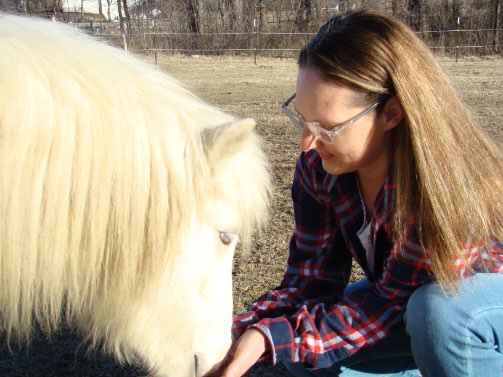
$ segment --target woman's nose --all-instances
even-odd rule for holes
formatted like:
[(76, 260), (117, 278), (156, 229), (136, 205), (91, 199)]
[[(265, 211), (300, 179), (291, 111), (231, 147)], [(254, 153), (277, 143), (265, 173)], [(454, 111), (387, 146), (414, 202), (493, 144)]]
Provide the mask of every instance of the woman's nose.
[(316, 148), (316, 141), (317, 137), (311, 132), (309, 130), (306, 126), (301, 132), (300, 139), (300, 146), (301, 150), (305, 152)]

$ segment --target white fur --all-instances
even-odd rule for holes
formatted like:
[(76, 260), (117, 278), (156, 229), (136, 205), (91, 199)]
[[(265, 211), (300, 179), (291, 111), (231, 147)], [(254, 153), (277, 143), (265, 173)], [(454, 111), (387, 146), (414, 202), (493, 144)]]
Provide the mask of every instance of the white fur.
[(232, 311), (231, 278), (232, 259), (237, 239), (227, 246), (219, 239), (219, 231), (238, 232), (246, 245), (253, 231), (265, 218), (270, 178), (251, 120), (236, 121), (230, 116), (202, 102), (157, 68), (130, 55), (60, 24), (0, 14), (0, 319), (4, 336), (28, 341), (35, 322), (49, 333), (64, 320), (78, 328), (93, 345), (101, 344), (120, 360), (142, 363), (155, 375), (183, 377), (194, 375), (194, 355), (197, 355), (201, 374), (222, 358), (229, 344)]

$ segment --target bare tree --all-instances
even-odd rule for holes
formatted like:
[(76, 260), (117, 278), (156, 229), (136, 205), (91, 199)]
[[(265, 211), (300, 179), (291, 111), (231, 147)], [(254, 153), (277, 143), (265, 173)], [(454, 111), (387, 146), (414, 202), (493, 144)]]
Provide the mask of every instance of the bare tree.
[(227, 15), (229, 30), (232, 31), (236, 30), (238, 19), (237, 11), (236, 6), (236, 0), (219, 0), (219, 9), (221, 14), (222, 20), (222, 24), (224, 25), (226, 24), (225, 20)]
[(421, 0), (408, 0), (408, 5), (407, 20), (406, 20), (408, 24), (411, 28), (412, 29), (416, 31), (420, 31), (421, 29)]
[(219, 0), (217, 5), (220, 16), (222, 23), (222, 25), (226, 30), (233, 31), (237, 30), (239, 27), (238, 22), (239, 24), (239, 17), (238, 13), (237, 4), (238, 0)]
[[(63, 12), (63, 7), (62, 0), (14, 0), (15, 7), (16, 11), (21, 13), (32, 14), (37, 14), (42, 15), (49, 18)], [(1, 9), (6, 9), (2, 7)]]
[(452, 20), (456, 20), (457, 18), (457, 17), (461, 16), (461, 7), (460, 0), (452, 0)]
[(392, 14), (395, 16), (397, 16), (399, 12), (399, 7), (398, 0), (391, 0), (391, 4)]
[(276, 18), (276, 24), (279, 30), (280, 28), (281, 30), (283, 18), (283, 5), (281, 1), (278, 1), (274, 2), (274, 7)]
[(110, 20), (112, 19), (111, 15), (112, 1), (113, 0), (106, 0), (107, 2), (107, 19)]
[(263, 30), (264, 26), (264, 16), (265, 8), (264, 1), (262, 0), (256, 0), (255, 5), (255, 12), (256, 14), (258, 10), (258, 29), (259, 31)]
[(124, 23), (122, 7), (122, 1), (120, 0), (118, 0), (117, 3), (118, 14), (120, 27), (121, 33), (124, 35), (125, 30)]
[(189, 30), (194, 33), (198, 33), (200, 32), (200, 28), (199, 11), (197, 0), (183, 0), (185, 1), (186, 13), (188, 22)]
[(242, 0), (242, 29), (244, 32), (248, 32), (252, 30), (253, 21), (256, 17), (255, 12), (255, 0)]
[(496, 47), (498, 44), (498, 34), (500, 14), (500, 0), (493, 0), (492, 13), (491, 11), (492, 27), (492, 45), (493, 53), (496, 53)]
[(26, 2), (23, 0), (0, 0), (0, 10), (11, 12), (22, 13), (27, 13)]
[[(462, 46), (471, 45), (484, 46), (477, 50), (471, 48), (469, 53), (501, 53), (503, 16), (501, 8), (503, 0), (140, 0), (141, 4), (136, 0), (105, 0), (84, 0), (95, 2), (101, 18), (105, 11), (110, 21), (114, 15), (113, 7), (117, 7), (121, 32), (127, 38), (124, 42), (128, 45), (136, 40), (131, 33), (136, 26), (131, 24), (135, 14), (144, 10), (155, 18), (157, 29), (163, 31), (188, 31), (199, 35), (188, 38), (165, 36), (161, 37), (155, 36), (156, 44), (166, 48), (197, 49), (198, 45), (222, 47), (248, 48), (256, 42), (250, 43), (250, 36), (230, 36), (226, 38), (202, 35), (202, 31), (228, 32), (241, 31), (248, 33), (263, 48), (288, 48), (302, 46), (307, 40), (308, 36), (289, 35), (255, 34), (251, 32), (312, 32), (329, 18), (346, 10), (364, 8), (392, 14), (405, 22), (416, 31), (429, 30), (433, 32), (419, 34), (429, 46), (435, 47), (435, 51), (447, 53), (454, 51), (463, 53)], [(59, 16), (67, 20), (74, 16), (74, 10), (70, 10), (67, 15), (63, 14), (62, 0), (0, 0), (0, 10), (9, 12), (32, 14), (44, 17)], [(458, 17), (462, 22), (462, 29), (473, 29), (473, 32), (456, 31)], [(141, 47), (145, 46), (143, 37)]]
[(230, 27), (232, 31), (235, 30), (237, 25), (238, 19), (237, 9), (235, 0), (226, 0), (227, 8), (228, 6), (229, 17), (229, 21)]
[[(126, 21), (126, 28), (128, 31), (129, 32), (131, 24), (131, 19), (128, 5), (127, 0), (122, 0), (123, 4), (123, 8), (124, 14)], [(121, 0), (119, 0), (120, 3)]]
[(311, 0), (300, 0), (300, 4), (297, 12), (297, 16), (295, 22), (298, 28), (298, 30), (302, 32), (307, 31), (311, 22), (312, 9), (311, 6)]

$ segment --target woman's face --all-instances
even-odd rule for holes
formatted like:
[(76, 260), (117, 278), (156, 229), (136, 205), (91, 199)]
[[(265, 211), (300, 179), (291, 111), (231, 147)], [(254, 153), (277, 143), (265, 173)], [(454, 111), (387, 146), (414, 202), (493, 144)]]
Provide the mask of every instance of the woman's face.
[[(388, 125), (383, 115), (378, 115), (372, 111), (334, 137), (333, 144), (325, 143), (315, 136), (306, 128), (301, 135), (300, 143), (301, 149), (305, 151), (315, 148), (322, 160), (323, 168), (329, 173), (335, 175), (357, 171), (362, 172), (375, 170), (382, 171), (388, 164), (391, 138)], [(297, 112), (310, 122), (318, 122), (323, 128), (336, 129), (337, 125), (345, 122), (359, 114), (367, 108), (369, 104), (358, 104), (358, 93), (347, 87), (326, 79), (317, 70), (307, 67), (299, 70), (296, 89), (295, 107)]]

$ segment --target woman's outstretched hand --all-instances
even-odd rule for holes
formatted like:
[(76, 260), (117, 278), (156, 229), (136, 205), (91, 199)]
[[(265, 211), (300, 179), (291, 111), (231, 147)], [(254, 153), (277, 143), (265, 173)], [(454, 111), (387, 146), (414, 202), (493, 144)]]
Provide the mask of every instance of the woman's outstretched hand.
[(254, 365), (267, 350), (267, 340), (259, 330), (251, 329), (246, 331), (230, 349), (225, 359), (211, 369), (204, 377), (240, 377)]

